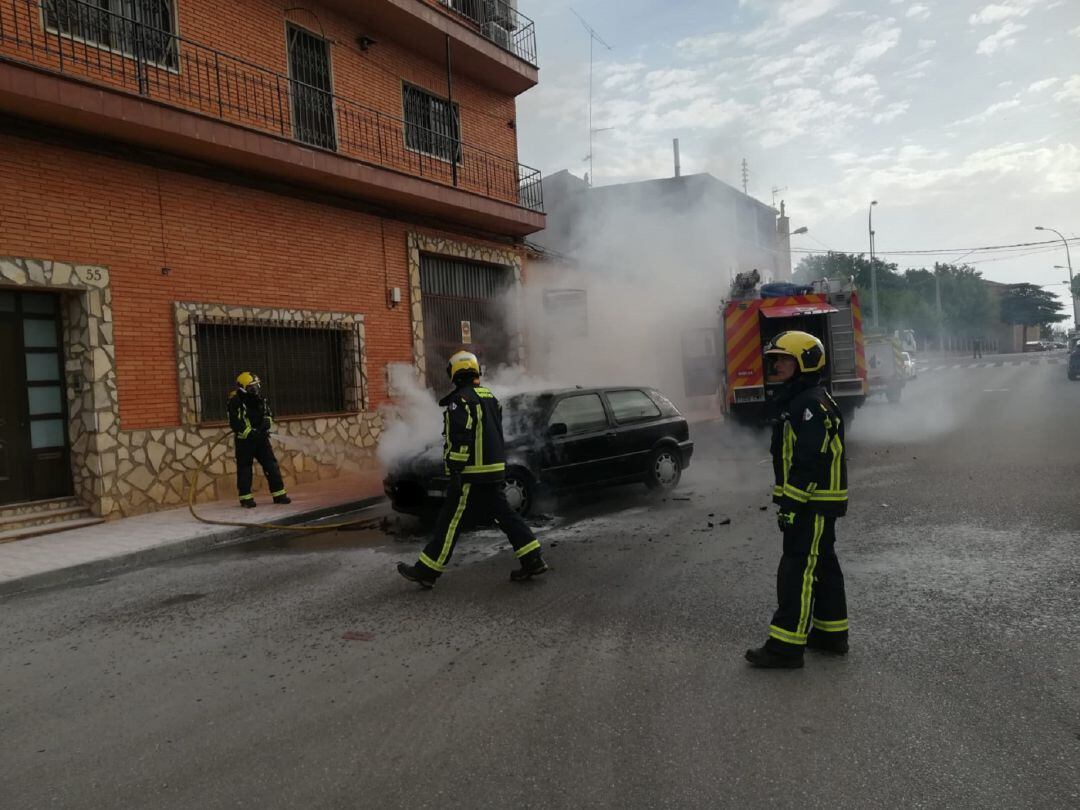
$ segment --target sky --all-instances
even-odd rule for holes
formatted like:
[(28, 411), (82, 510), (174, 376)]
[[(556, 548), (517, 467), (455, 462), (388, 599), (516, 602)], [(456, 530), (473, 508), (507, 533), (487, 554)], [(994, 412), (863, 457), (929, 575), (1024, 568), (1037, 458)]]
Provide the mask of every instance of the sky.
[[(519, 10), (536, 22), (541, 83), (519, 98), (519, 160), (549, 174), (564, 168), (580, 176), (588, 171), (588, 97), (590, 36), (574, 12), (586, 20), (608, 46), (593, 42), (593, 129), (593, 180), (596, 186), (673, 175), (672, 138), (679, 137), (683, 174), (706, 172), (739, 187), (744, 158), (749, 168), (748, 193), (767, 202), (786, 200), (792, 229), (807, 226), (809, 234), (792, 238), (793, 249), (865, 252), (869, 250), (868, 209), (872, 199), (877, 252), (902, 268), (931, 266), (935, 260), (969, 262), (989, 280), (1040, 284), (1068, 302), (1063, 245), (965, 254), (960, 249), (1046, 241), (1054, 235), (1033, 230), (1037, 224), (1080, 238), (1080, 0), (551, 0), (519, 0)], [(901, 255), (902, 251), (954, 249), (954, 253)], [(1074, 267), (1080, 272), (1079, 242)]]

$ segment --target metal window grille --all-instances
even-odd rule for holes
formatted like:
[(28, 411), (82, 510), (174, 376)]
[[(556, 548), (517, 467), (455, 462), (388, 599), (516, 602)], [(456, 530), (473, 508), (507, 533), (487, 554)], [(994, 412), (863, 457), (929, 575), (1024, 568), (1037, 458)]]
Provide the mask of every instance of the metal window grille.
[(452, 107), (448, 101), (411, 84), (403, 84), (403, 104), (405, 115), (405, 139), (407, 148), (450, 161), (452, 157), (458, 164), (462, 163), (459, 110), (456, 102)]
[(175, 18), (171, 0), (92, 0), (86, 3), (75, 0), (47, 0), (42, 3), (46, 25), (55, 31), (156, 64), (175, 69), (178, 65), (178, 40), (175, 35)]
[(329, 49), (326, 40), (299, 27), (288, 25), (288, 47), (289, 65), (292, 93), (294, 135), (299, 140), (312, 145), (332, 150), (338, 148), (335, 130), (334, 107)]
[(215, 421), (226, 417), (227, 398), (239, 373), (249, 371), (260, 377), (264, 394), (276, 416), (298, 416), (347, 412), (346, 389), (352, 379), (349, 357), (352, 337), (348, 326), (310, 322), (267, 323), (241, 320), (199, 319), (195, 323), (194, 348), (196, 352), (198, 421)]

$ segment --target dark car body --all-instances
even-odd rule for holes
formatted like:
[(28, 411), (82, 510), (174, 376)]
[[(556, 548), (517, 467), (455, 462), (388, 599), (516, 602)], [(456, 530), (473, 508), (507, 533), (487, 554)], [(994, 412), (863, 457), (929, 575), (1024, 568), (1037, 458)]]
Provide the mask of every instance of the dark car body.
[[(644, 387), (606, 387), (538, 391), (510, 396), (503, 403), (503, 418), (507, 447), (507, 496), (513, 508), (527, 514), (538, 491), (555, 492), (635, 482), (659, 488), (673, 488), (694, 453), (687, 422), (672, 403), (658, 391)], [(395, 510), (418, 515), (430, 510), (441, 502), (448, 484), (439, 447), (405, 460), (391, 469), (384, 482), (384, 489)]]
[(1080, 346), (1079, 346), (1071, 352), (1068, 358), (1067, 375), (1070, 380), (1075, 380), (1080, 379)]

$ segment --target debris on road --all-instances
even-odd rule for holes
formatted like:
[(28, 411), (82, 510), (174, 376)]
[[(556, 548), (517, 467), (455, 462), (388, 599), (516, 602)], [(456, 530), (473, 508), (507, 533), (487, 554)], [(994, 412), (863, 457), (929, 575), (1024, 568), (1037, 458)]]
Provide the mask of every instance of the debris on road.
[(341, 638), (348, 641), (373, 641), (376, 637), (374, 632), (349, 630), (344, 633)]

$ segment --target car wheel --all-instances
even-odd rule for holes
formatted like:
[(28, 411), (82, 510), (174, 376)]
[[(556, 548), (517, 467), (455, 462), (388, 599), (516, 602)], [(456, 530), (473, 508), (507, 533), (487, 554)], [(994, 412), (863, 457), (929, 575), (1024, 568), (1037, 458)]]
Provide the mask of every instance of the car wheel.
[(650, 457), (645, 480), (646, 486), (653, 490), (667, 491), (676, 487), (681, 479), (682, 469), (681, 458), (678, 450), (668, 447), (656, 449)]
[(535, 488), (530, 476), (520, 469), (512, 468), (507, 470), (504, 487), (504, 492), (508, 503), (513, 510), (523, 517), (528, 515), (533, 505), (534, 492)]

